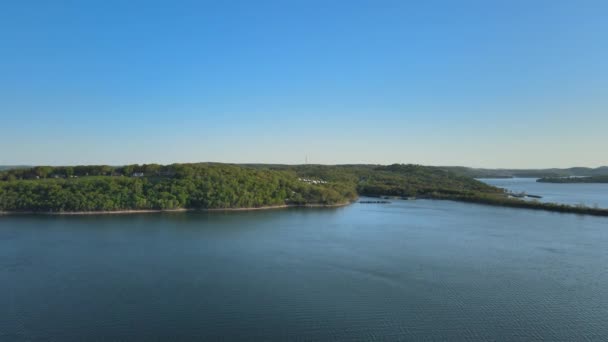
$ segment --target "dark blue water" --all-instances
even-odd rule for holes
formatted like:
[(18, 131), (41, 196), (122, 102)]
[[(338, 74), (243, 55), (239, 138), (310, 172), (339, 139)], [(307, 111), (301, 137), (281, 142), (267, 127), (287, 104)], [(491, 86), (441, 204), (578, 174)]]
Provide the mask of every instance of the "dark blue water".
[(535, 340), (568, 341), (608, 339), (608, 219), (602, 218), (440, 201), (395, 201), (390, 204), (359, 204), (337, 209), (310, 209), (223, 213), (190, 213), (76, 217), (0, 216), (0, 341), (184, 340), (355, 341), (437, 340), (500, 341)]
[(608, 184), (604, 183), (550, 183), (536, 182), (537, 178), (488, 178), (479, 180), (491, 185), (503, 188), (518, 193), (525, 192), (530, 194), (543, 196), (539, 201), (572, 205), (583, 205), (593, 207), (608, 208)]

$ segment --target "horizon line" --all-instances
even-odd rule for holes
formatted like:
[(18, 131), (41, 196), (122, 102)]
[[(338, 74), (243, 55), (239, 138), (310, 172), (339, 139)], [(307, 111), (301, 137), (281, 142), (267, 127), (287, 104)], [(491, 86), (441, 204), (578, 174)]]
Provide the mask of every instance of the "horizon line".
[(379, 163), (338, 163), (334, 164), (324, 163), (279, 163), (257, 162), (243, 162), (245, 163), (232, 162), (200, 161), (202, 162), (183, 162), (161, 163), (156, 162), (136, 163), (119, 164), (99, 163), (73, 164), (0, 164), (1, 168), (29, 168), (45, 166), (54, 167), (98, 166), (104, 166), (119, 167), (129, 165), (148, 165), (155, 164), (165, 166), (176, 164), (216, 164), (239, 165), (261, 165), (294, 166), (314, 165), (317, 166), (336, 166), (359, 165), (367, 165), (386, 166), (398, 164), (401, 165), (415, 165), (435, 167), (465, 168), (487, 170), (543, 170), (556, 169), (560, 170), (578, 168), (586, 168), (591, 169), (608, 168), (608, 164), (597, 166), (579, 166), (557, 167), (535, 167), (525, 168), (493, 167), (482, 167), (458, 165), (433, 165), (417, 163), (403, 163), (399, 162), (383, 164)]

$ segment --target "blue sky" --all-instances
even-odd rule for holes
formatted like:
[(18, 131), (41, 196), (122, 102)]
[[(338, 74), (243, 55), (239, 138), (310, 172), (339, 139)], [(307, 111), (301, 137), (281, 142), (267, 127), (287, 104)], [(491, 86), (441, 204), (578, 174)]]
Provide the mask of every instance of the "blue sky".
[(311, 163), (408, 163), (522, 168), (531, 167), (600, 166), (608, 163), (608, 2), (604, 1), (93, 1), (15, 1), (0, 2), (0, 164), (102, 164), (194, 162), (201, 161), (288, 163), (303, 163), (306, 156)]

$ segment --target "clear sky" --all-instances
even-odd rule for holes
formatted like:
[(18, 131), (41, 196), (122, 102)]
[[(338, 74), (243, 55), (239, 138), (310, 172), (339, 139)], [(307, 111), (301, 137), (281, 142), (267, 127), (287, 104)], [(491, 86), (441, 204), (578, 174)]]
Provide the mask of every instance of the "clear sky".
[(9, 0), (0, 2), (0, 164), (102, 164), (194, 162), (203, 161), (285, 163), (328, 163), (408, 163), (522, 168), (531, 167), (598, 166), (608, 164), (608, 1), (575, 0), (443, 1), (148, 1), (41, 1)]

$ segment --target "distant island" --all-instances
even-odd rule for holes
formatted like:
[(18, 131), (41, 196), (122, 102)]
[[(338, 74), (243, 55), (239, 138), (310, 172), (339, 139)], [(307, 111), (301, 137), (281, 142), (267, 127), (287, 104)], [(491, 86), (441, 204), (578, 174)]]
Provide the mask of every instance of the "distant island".
[(43, 166), (11, 169), (0, 171), (0, 211), (6, 213), (100, 213), (182, 210), (235, 210), (306, 206), (334, 206), (345, 205), (354, 201), (360, 196), (452, 200), (503, 206), (608, 216), (608, 210), (604, 209), (527, 201), (512, 197), (502, 189), (488, 185), (463, 174), (442, 168), (407, 164), (378, 165), (285, 165), (197, 163), (162, 165), (155, 164), (129, 165), (116, 167), (104, 165), (55, 167)]
[(566, 177), (546, 177), (538, 179), (537, 182), (554, 183), (608, 183), (608, 175), (599, 175), (601, 176)]

